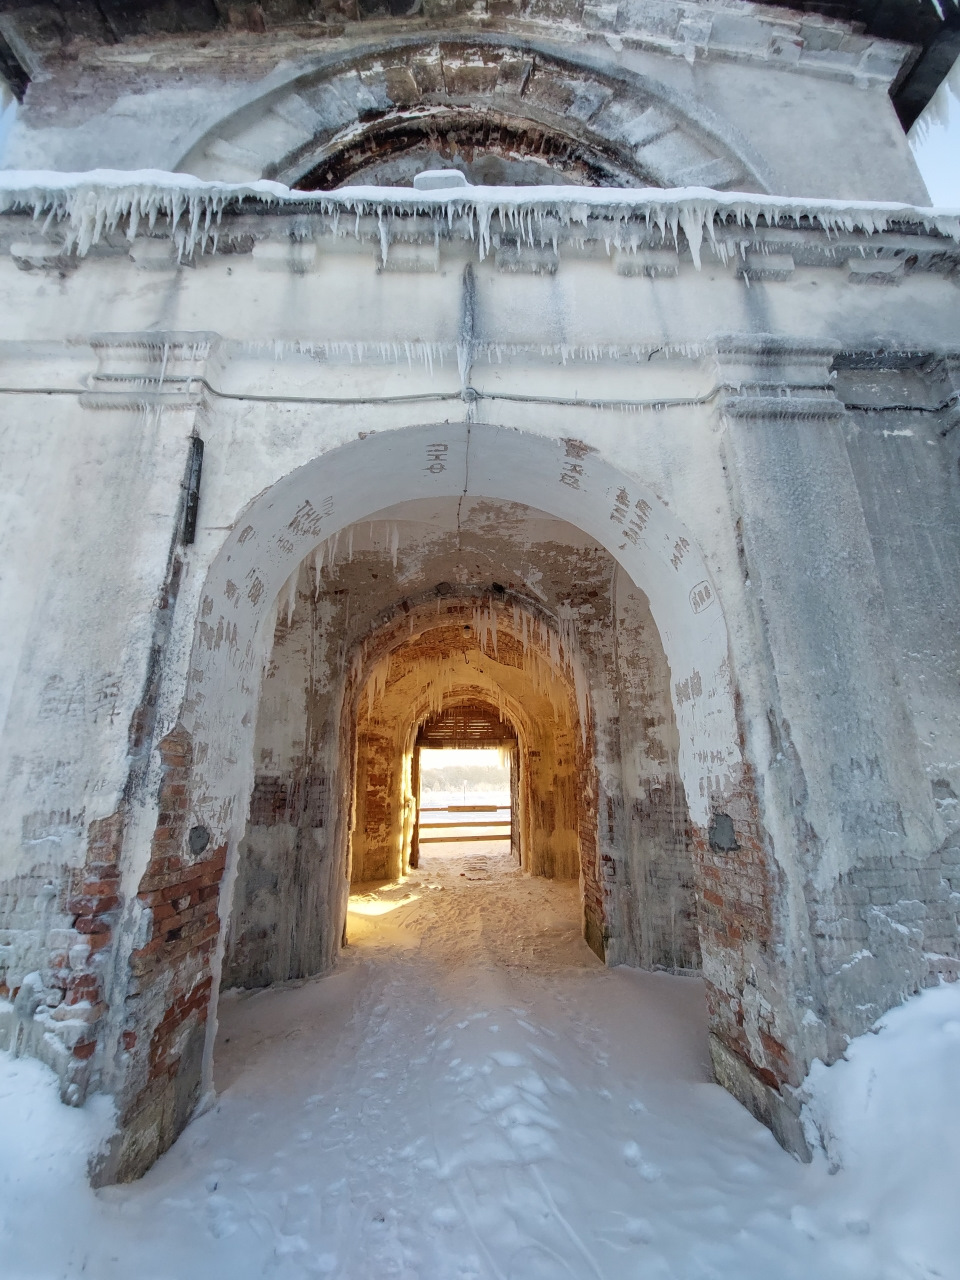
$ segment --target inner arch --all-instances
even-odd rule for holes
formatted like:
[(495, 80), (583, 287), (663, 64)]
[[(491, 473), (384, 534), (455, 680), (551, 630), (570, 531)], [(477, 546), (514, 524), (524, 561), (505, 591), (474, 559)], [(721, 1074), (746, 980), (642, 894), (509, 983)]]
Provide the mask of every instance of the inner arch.
[(426, 169), (457, 168), (475, 185), (536, 185), (657, 186), (657, 178), (638, 167), (630, 154), (612, 142), (582, 130), (577, 133), (564, 128), (559, 121), (523, 117), (501, 110), (464, 105), (424, 109), (414, 114), (396, 111), (328, 140), (311, 159), (311, 167), (294, 183), (299, 190), (333, 189), (343, 185), (395, 186), (411, 185), (414, 175)]

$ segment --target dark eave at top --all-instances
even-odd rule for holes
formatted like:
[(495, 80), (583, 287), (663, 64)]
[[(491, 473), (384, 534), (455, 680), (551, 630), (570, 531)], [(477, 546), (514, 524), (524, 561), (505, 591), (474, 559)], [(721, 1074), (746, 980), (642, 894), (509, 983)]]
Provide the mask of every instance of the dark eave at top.
[[(210, 32), (238, 24), (248, 30), (267, 30), (294, 22), (322, 18), (327, 12), (335, 22), (351, 9), (371, 17), (400, 16), (420, 7), (407, 0), (315, 0), (0, 0), (0, 72), (20, 98), (30, 80), (32, 66), (41, 54), (75, 36), (115, 44), (129, 37)], [(916, 46), (918, 56), (907, 64), (891, 95), (904, 128), (909, 128), (931, 98), (960, 53), (960, 0), (923, 0), (766, 0), (766, 4), (800, 13), (818, 14), (847, 23), (864, 34)], [(4, 30), (3, 15), (16, 15), (22, 20)]]

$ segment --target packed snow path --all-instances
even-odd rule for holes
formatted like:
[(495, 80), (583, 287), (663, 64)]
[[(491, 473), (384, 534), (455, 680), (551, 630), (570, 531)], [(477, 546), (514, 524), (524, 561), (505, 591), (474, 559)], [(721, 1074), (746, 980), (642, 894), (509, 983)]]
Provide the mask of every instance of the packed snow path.
[[(935, 1151), (903, 1151), (909, 1181), (911, 1157), (920, 1160), (944, 1198), (939, 1206), (920, 1188), (925, 1219), (901, 1200), (894, 1169), (889, 1220), (881, 1210), (890, 1163), (865, 1152), (866, 1174), (830, 1176), (824, 1158), (804, 1168), (709, 1077), (702, 985), (695, 979), (604, 968), (580, 940), (577, 886), (521, 876), (505, 854), (439, 846), (406, 881), (353, 896), (349, 946), (335, 975), (264, 992), (229, 996), (222, 1003), (216, 1067), (219, 1099), (139, 1183), (94, 1194), (84, 1185), (82, 1155), (98, 1113), (69, 1111), (55, 1102), (52, 1075), (35, 1062), (3, 1060), (0, 1159), (0, 1254), (3, 1279), (245, 1280), (321, 1276), (366, 1280), (915, 1280), (960, 1274), (925, 1259), (957, 1257), (951, 1200), (957, 1169), (936, 1168)], [(924, 1028), (957, 1057), (957, 990), (927, 992)], [(870, 1069), (866, 1092), (884, 1096)], [(884, 1141), (891, 1125), (880, 1115), (877, 1138)], [(897, 1205), (908, 1218), (897, 1236)]]

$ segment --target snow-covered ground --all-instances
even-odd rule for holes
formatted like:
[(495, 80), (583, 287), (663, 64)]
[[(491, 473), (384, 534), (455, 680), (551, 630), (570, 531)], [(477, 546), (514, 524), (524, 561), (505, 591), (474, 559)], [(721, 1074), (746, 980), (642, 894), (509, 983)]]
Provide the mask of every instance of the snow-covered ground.
[(0, 1275), (6, 1280), (88, 1277), (103, 1280), (243, 1280), (324, 1276), (373, 1280), (956, 1280), (960, 1271), (960, 986), (935, 988), (885, 1017), (881, 1031), (852, 1043), (845, 1062), (812, 1073), (810, 1110), (830, 1136), (830, 1153), (803, 1167), (780, 1149), (767, 1131), (709, 1079), (702, 989), (698, 980), (602, 968), (579, 938), (577, 886), (527, 878), (513, 870), (509, 855), (462, 847), (425, 853), (418, 874), (352, 899), (350, 946), (334, 976), (223, 1001), (217, 1053), (218, 1099), (140, 1183), (93, 1193), (84, 1182), (85, 1157), (109, 1124), (109, 1103), (96, 1098), (80, 1112), (60, 1107), (52, 1074), (35, 1062), (0, 1056)]

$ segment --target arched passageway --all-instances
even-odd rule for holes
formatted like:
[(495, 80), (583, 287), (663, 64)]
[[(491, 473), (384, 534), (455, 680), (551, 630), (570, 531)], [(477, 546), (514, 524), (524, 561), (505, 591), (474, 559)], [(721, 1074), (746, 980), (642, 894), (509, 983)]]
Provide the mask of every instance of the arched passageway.
[[(544, 867), (580, 865), (585, 935), (608, 963), (678, 970), (705, 968), (715, 1061), (732, 1087), (762, 1113), (766, 1090), (795, 1077), (786, 1049), (768, 1030), (761, 991), (769, 988), (772, 877), (756, 797), (741, 755), (724, 617), (710, 575), (692, 537), (662, 500), (583, 443), (466, 422), (371, 434), (331, 451), (275, 483), (242, 513), (205, 578), (181, 724), (161, 746), (170, 792), (202, 838), (185, 874), (212, 879), (223, 865), (220, 940), (206, 978), (159, 924), (149, 942), (152, 974), (139, 994), (158, 1008), (152, 1050), (176, 1099), (195, 1096), (212, 1072), (212, 1038), (208, 1032), (201, 1076), (194, 1035), (188, 1060), (183, 1028), (208, 990), (213, 1009), (220, 985), (257, 986), (329, 970), (342, 946), (355, 826), (356, 740), (366, 688), (389, 687), (393, 664), (420, 653), (454, 620), (446, 651), (410, 687), (411, 705), (427, 713), (469, 624), (490, 699), (501, 700), (521, 735), (545, 688), (532, 673), (542, 654), (565, 692), (549, 699), (576, 745), (576, 814), (551, 808), (547, 786), (532, 796), (527, 810), (545, 809), (539, 837)], [(401, 787), (392, 818), (392, 856), (402, 868), (406, 821)], [(160, 985), (194, 993), (166, 1018)], [(398, 757), (410, 750), (417, 712), (402, 720)], [(188, 1113), (181, 1105), (158, 1140), (168, 1146)], [(134, 1079), (127, 1142), (137, 1143), (138, 1105)], [(508, 659), (515, 646), (527, 678), (522, 689)], [(144, 1090), (157, 1087), (144, 1063)]]
[(584, 936), (598, 956), (652, 967), (699, 968), (690, 822), (677, 769), (678, 744), (666, 662), (646, 599), (603, 547), (572, 526), (531, 508), (490, 499), (402, 503), (325, 541), (295, 570), (282, 593), (256, 721), (255, 771), (248, 822), (240, 846), (223, 983), (255, 986), (328, 968), (344, 930), (347, 882), (395, 879), (409, 869), (417, 810), (413, 766), (418, 735), (429, 718), (453, 703), (473, 698), (493, 708), (510, 725), (517, 742), (518, 851), (525, 872), (580, 882)]
[(457, 696), (448, 696), (440, 710), (429, 715), (417, 729), (411, 765), (411, 792), (416, 811), (413, 834), (410, 843), (409, 866), (419, 867), (422, 850), (432, 844), (468, 843), (501, 844), (500, 852), (508, 852), (513, 866), (529, 866), (530, 840), (521, 825), (526, 796), (521, 797), (520, 739), (516, 727), (499, 706), (484, 700), (473, 690)]

